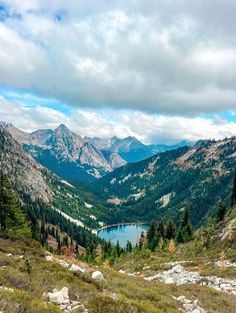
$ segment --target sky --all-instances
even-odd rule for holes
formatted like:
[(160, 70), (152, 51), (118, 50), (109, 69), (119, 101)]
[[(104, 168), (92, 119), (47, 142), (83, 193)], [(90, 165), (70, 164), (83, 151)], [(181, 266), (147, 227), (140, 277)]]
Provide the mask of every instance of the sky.
[(236, 4), (234, 0), (71, 0), (0, 0), (0, 120), (12, 123), (23, 130), (31, 131), (40, 128), (54, 128), (63, 123), (82, 136), (110, 137), (115, 135), (119, 137), (134, 136), (146, 143), (174, 143), (181, 140), (216, 139), (236, 135), (236, 21), (235, 16)]

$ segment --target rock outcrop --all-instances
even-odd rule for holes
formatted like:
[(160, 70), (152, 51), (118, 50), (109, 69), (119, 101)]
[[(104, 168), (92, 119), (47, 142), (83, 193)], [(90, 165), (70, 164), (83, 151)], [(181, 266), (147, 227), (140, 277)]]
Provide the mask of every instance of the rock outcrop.
[(85, 313), (88, 312), (81, 303), (78, 302), (80, 301), (72, 301), (70, 300), (67, 287), (64, 287), (60, 290), (53, 290), (53, 292), (49, 292), (47, 295), (49, 300), (49, 302), (56, 304), (60, 309), (66, 313), (71, 312), (77, 311)]
[(207, 311), (202, 308), (198, 303), (198, 300), (190, 300), (188, 299), (184, 296), (180, 296), (177, 298), (173, 297), (178, 301), (179, 301), (183, 308), (183, 312), (188, 313), (207, 313)]
[(148, 281), (158, 280), (167, 284), (174, 284), (178, 285), (187, 284), (193, 284), (198, 283), (201, 285), (210, 287), (222, 292), (225, 292), (236, 296), (236, 279), (231, 280), (215, 276), (202, 276), (197, 272), (191, 272), (186, 270), (179, 264), (167, 271), (160, 272), (153, 276), (143, 278)]

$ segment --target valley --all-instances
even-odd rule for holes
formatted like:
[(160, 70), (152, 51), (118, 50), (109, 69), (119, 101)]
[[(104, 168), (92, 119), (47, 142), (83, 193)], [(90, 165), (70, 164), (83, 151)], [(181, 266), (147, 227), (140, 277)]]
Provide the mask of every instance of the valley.
[(236, 1), (192, 0), (69, 0), (0, 0), (0, 313), (236, 313), (236, 39)]
[[(17, 223), (23, 223), (23, 219), (18, 221), (18, 213), (10, 218), (17, 219), (14, 229), (11, 222), (7, 222), (8, 234), (0, 237), (0, 310), (5, 313), (39, 313), (75, 312), (92, 313), (104, 312), (129, 313), (152, 313), (177, 312), (181, 310), (186, 313), (234, 313), (236, 302), (235, 278), (236, 274), (235, 225), (236, 181), (234, 177), (236, 144), (235, 137), (217, 141), (212, 140), (202, 141), (190, 147), (187, 146), (159, 153), (144, 160), (119, 167), (101, 178), (91, 182), (86, 182), (60, 177), (50, 169), (37, 162), (23, 144), (14, 139), (6, 127), (0, 127), (0, 163), (3, 183), (9, 179), (10, 184), (6, 188), (20, 199), (20, 206), (25, 214), (23, 226), (18, 229)], [(67, 138), (63, 135), (59, 142), (65, 143)], [(10, 201), (7, 205), (14, 211)], [(30, 221), (27, 225), (26, 217)]]

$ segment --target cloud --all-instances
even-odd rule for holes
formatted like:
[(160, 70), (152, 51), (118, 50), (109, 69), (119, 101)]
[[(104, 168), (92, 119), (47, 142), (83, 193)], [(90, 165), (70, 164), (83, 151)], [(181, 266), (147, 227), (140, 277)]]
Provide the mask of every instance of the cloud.
[(97, 110), (87, 109), (73, 109), (70, 116), (51, 108), (39, 106), (27, 107), (18, 103), (11, 102), (0, 96), (0, 120), (13, 123), (18, 128), (28, 131), (33, 131), (37, 129), (48, 128), (52, 129), (56, 128), (59, 124), (64, 123), (71, 129), (82, 136), (100, 137), (107, 138), (115, 135), (121, 138), (129, 136), (134, 136), (145, 143), (155, 143), (170, 144), (185, 140), (195, 141), (199, 139), (220, 138), (229, 137), (236, 134), (236, 121), (230, 121), (222, 117), (217, 115), (210, 118), (204, 117), (187, 117), (160, 115), (151, 115), (138, 111), (117, 111), (113, 109), (101, 109)]
[(202, 0), (195, 2), (184, 0), (160, 0), (156, 1), (132, 0), (128, 1), (96, 0), (91, 1), (79, 0), (67, 2), (60, 0), (49, 1), (45, 0), (2, 0), (1, 3), (9, 14), (0, 25), (0, 83), (10, 87), (23, 88), (44, 97), (55, 98), (67, 103), (74, 109), (79, 108), (83, 110), (89, 107), (98, 110), (103, 107), (115, 109), (141, 111), (147, 113), (166, 115), (199, 116), (204, 113), (218, 113), (224, 110), (236, 111), (236, 87), (234, 83), (236, 78), (236, 44), (234, 34), (236, 23), (233, 13), (236, 7), (234, 0), (221, 1), (217, 0)]

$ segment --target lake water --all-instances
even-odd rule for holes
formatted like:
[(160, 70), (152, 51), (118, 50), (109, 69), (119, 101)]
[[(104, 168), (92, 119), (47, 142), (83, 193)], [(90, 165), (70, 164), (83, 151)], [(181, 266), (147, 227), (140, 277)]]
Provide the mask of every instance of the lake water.
[(128, 240), (134, 245), (137, 243), (142, 231), (146, 232), (148, 230), (149, 226), (148, 224), (132, 224), (128, 225), (122, 224), (121, 225), (108, 227), (99, 231), (98, 234), (99, 237), (106, 240), (111, 242), (112, 244), (116, 244), (119, 239), (120, 246), (125, 247)]

